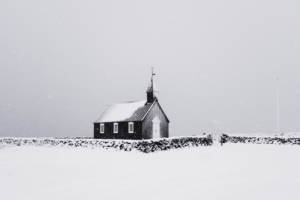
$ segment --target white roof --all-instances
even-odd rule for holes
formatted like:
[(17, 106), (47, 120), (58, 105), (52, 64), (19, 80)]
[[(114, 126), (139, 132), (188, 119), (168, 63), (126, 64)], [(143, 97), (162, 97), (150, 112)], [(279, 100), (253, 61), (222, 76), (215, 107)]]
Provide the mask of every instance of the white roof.
[(146, 102), (147, 101), (137, 101), (135, 102), (129, 102), (111, 105), (112, 106), (108, 107), (102, 115), (97, 121), (100, 122), (114, 122), (123, 121), (129, 118), (140, 108), (145, 106)]

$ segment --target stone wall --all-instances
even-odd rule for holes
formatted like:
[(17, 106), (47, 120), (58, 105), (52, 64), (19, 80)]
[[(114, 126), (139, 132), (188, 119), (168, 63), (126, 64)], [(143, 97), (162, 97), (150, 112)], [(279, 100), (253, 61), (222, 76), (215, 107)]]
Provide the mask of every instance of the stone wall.
[(134, 151), (134, 150), (146, 153), (154, 152), (159, 151), (164, 151), (172, 149), (179, 149), (188, 147), (209, 146), (213, 144), (212, 136), (206, 136), (204, 137), (188, 137), (172, 138), (152, 140), (134, 140), (136, 141), (128, 140), (105, 140), (82, 138), (61, 138), (63, 139), (55, 138), (0, 138), (0, 146), (4, 147), (15, 146), (48, 146), (52, 147), (56, 146), (65, 147), (71, 147), (78, 148), (76, 147), (92, 148), (96, 148), (113, 149), (125, 151)]
[(265, 137), (245, 136), (230, 136), (226, 134), (223, 134), (221, 137), (220, 142), (221, 144), (228, 143), (243, 143), (262, 144), (277, 144), (282, 145), (286, 144), (295, 145), (300, 145), (300, 138), (294, 137)]

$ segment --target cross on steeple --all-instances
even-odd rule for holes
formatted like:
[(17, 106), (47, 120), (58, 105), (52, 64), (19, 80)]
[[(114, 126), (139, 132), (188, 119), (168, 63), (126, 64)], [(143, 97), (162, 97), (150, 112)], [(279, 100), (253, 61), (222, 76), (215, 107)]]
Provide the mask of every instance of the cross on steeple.
[(151, 67), (151, 71), (152, 69), (151, 74), (151, 86), (154, 92), (154, 77), (156, 74), (154, 71), (154, 67)]
[(151, 67), (152, 71), (152, 80), (153, 78), (156, 74), (154, 71), (154, 67)]

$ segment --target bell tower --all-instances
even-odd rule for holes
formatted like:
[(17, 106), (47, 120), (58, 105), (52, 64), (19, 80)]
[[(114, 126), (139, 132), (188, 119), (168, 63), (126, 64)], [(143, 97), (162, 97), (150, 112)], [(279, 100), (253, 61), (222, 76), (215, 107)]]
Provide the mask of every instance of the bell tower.
[(151, 81), (149, 87), (148, 87), (146, 92), (147, 94), (147, 103), (153, 103), (155, 100), (156, 99), (154, 85), (154, 77), (156, 74), (155, 72), (154, 74), (154, 69), (152, 66), (151, 75)]

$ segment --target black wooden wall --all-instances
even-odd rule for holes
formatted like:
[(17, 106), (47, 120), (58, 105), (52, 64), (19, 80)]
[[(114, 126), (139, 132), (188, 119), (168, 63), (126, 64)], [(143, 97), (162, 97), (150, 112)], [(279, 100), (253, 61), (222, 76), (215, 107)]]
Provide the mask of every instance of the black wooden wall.
[(142, 139), (142, 123), (140, 122), (134, 122), (134, 133), (128, 133), (128, 122), (116, 122), (117, 123), (119, 124), (119, 129), (118, 133), (113, 133), (113, 125), (115, 122), (114, 123), (108, 122), (110, 123), (102, 123), (105, 124), (105, 132), (104, 134), (100, 133), (100, 123), (94, 123), (94, 138), (101, 139), (133, 139), (135, 140)]

